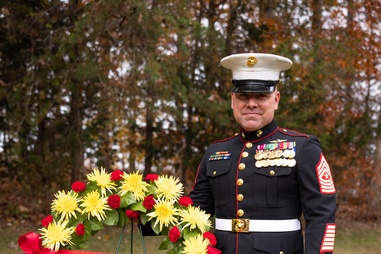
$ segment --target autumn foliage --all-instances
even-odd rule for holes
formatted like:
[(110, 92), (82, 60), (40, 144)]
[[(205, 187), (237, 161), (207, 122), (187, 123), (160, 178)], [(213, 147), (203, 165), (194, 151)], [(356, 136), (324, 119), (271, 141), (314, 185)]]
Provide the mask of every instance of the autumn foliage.
[(278, 125), (318, 136), (333, 172), (338, 194), (338, 216), (344, 219), (380, 220), (381, 188), (381, 55), (380, 38), (381, 2), (377, 1), (352, 0), (348, 1), (267, 1), (263, 0), (249, 1), (219, 0), (197, 1), (121, 1), (46, 1), (3, 1), (0, 5), (0, 142), (0, 205), (1, 217), (9, 218), (20, 217), (39, 220), (48, 210), (53, 190), (70, 187), (73, 182), (82, 178), (94, 167), (102, 167), (130, 172), (141, 169), (144, 175), (169, 173), (180, 177), (189, 191), (195, 172), (207, 145), (213, 140), (225, 138), (235, 133), (238, 129), (232, 117), (230, 106), (230, 73), (219, 66), (219, 60), (230, 53), (261, 52), (278, 54), (293, 59), (293, 67), (282, 75), (281, 104), (276, 117)]

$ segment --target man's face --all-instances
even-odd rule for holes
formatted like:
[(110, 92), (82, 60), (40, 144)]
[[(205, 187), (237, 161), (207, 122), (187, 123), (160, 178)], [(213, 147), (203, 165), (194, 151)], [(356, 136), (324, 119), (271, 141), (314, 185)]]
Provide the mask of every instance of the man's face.
[(255, 131), (261, 129), (272, 121), (274, 117), (275, 110), (277, 110), (280, 98), (280, 94), (279, 91), (276, 91), (272, 93), (232, 93), (231, 100), (231, 107), (233, 110), (234, 117), (240, 126), (247, 131)]

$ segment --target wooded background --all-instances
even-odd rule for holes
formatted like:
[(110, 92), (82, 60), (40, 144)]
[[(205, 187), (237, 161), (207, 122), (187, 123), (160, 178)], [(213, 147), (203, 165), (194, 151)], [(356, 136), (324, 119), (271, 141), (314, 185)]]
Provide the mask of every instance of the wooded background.
[(232, 116), (230, 107), (231, 73), (219, 65), (220, 59), (232, 53), (257, 52), (278, 54), (292, 59), (294, 66), (282, 75), (280, 108), (276, 116), (277, 125), (318, 136), (333, 173), (338, 195), (338, 216), (350, 220), (380, 220), (381, 188), (381, 2), (377, 0), (271, 0), (188, 0), (2, 0), (0, 7), (0, 218), (40, 219), (48, 213), (53, 194), (62, 189), (69, 189), (72, 182), (83, 179), (93, 167), (130, 171), (141, 170), (145, 173), (172, 174), (180, 177), (189, 190), (199, 163), (207, 146), (214, 140), (227, 138), (239, 130)]

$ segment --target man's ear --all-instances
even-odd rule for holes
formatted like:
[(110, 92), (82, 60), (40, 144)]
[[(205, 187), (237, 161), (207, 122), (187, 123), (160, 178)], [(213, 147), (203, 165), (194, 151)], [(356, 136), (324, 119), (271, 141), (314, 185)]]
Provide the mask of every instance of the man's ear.
[(234, 98), (234, 94), (232, 91), (231, 96), (231, 107), (233, 110), (233, 102)]
[(275, 105), (274, 109), (277, 110), (279, 105), (280, 99), (280, 92), (278, 90), (274, 93), (276, 93), (275, 96), (274, 101), (275, 99)]

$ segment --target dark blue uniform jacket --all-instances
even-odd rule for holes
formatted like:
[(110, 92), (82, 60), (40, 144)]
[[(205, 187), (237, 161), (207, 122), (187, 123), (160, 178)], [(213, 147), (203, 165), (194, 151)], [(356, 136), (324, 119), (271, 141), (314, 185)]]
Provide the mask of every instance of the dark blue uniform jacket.
[(249, 254), (266, 253), (279, 254), (304, 253), (309, 254), (332, 253), (335, 234), (335, 215), (336, 203), (335, 190), (329, 166), (321, 150), (320, 144), (316, 137), (278, 127), (274, 121), (262, 129), (254, 132), (243, 131), (228, 139), (214, 142), (210, 145), (200, 164), (193, 189), (190, 194), (194, 204), (217, 218), (226, 219), (246, 218), (252, 220), (284, 220), (301, 218), (302, 214), (305, 220), (305, 240), (301, 230), (296, 230), (281, 232), (236, 232), (221, 230), (214, 230), (218, 242), (216, 247), (221, 250), (223, 254)]

